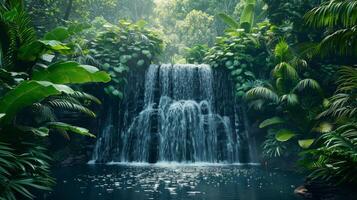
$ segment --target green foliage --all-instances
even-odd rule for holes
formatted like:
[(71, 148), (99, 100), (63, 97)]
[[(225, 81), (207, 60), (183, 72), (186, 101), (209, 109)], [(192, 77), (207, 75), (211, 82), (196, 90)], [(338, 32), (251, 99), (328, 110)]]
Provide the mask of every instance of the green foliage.
[(87, 129), (80, 127), (74, 126), (61, 122), (50, 122), (46, 124), (49, 128), (54, 129), (60, 130), (63, 131), (68, 131), (79, 134), (85, 136), (94, 137), (95, 139), (95, 135), (91, 134), (88, 129)]
[(265, 140), (262, 145), (263, 149), (263, 153), (264, 157), (271, 158), (280, 157), (286, 152), (287, 148), (287, 147), (286, 143), (282, 142), (279, 142), (275, 137), (275, 133), (270, 131), (269, 131), (267, 135)]
[(328, 181), (334, 181), (335, 184), (351, 183), (356, 183), (357, 181), (356, 171), (357, 157), (357, 146), (356, 142), (357, 134), (357, 127), (356, 123), (349, 123), (339, 127), (335, 130), (324, 134), (320, 139), (324, 141), (324, 145), (316, 150), (309, 152), (315, 159), (311, 165), (307, 166), (312, 172), (309, 178)]
[(279, 103), (279, 97), (275, 92), (268, 88), (259, 86), (260, 87), (255, 87), (246, 92), (246, 99), (249, 100), (260, 99), (277, 103), (278, 101)]
[(0, 62), (4, 68), (11, 69), (16, 68), (17, 51), (17, 47), (21, 45), (30, 43), (35, 40), (35, 31), (30, 25), (30, 20), (25, 11), (21, 10), (21, 4), (6, 5), (5, 2), (0, 2), (0, 26), (1, 32), (0, 43), (1, 49), (0, 47), (2, 61)]
[(152, 17), (152, 22), (155, 28), (160, 32), (166, 47), (161, 58), (163, 62), (170, 62), (177, 63), (177, 61), (182, 61), (181, 57), (184, 56), (186, 48), (191, 48), (196, 45), (200, 45), (207, 44), (210, 48), (214, 43), (214, 38), (218, 35), (222, 35), (226, 26), (217, 16), (221, 13), (225, 13), (232, 16), (237, 5), (241, 1), (237, 0), (184, 0), (186, 1), (178, 0), (156, 0), (155, 3), (154, 15)]
[(32, 80), (44, 81), (48, 81), (57, 84), (66, 84), (71, 83), (73, 84), (78, 83), (99, 82), (103, 82), (105, 83), (110, 81), (110, 75), (103, 71), (100, 71), (95, 67), (87, 65), (81, 65), (78, 63), (70, 61), (65, 62), (58, 62), (50, 65), (46, 68), (42, 68), (35, 70), (32, 76)]
[(231, 71), (232, 77), (236, 85), (236, 89), (235, 93), (238, 98), (242, 98), (245, 92), (251, 88), (250, 81), (256, 80), (256, 76), (268, 71), (269, 71), (269, 63), (269, 53), (266, 49), (274, 35), (272, 26), (268, 22), (264, 22), (253, 28), (250, 33), (246, 33), (243, 29), (228, 29), (226, 33), (223, 37), (218, 37), (215, 45), (208, 51), (205, 61), (215, 68), (220, 67), (224, 67)]
[(298, 140), (298, 144), (299, 144), (301, 148), (306, 149), (310, 148), (310, 146), (314, 143), (315, 139), (307, 139), (303, 140)]
[[(78, 25), (67, 28), (59, 27), (47, 34), (43, 40), (35, 39), (32, 29), (21, 4), (5, 4), (1, 3), (0, 25), (3, 31), (1, 39), (0, 86), (0, 111), (1, 115), (0, 124), (0, 141), (6, 143), (0, 143), (0, 199), (34, 198), (29, 189), (49, 190), (53, 184), (53, 180), (49, 175), (49, 158), (45, 155), (39, 137), (47, 137), (52, 129), (56, 129), (63, 133), (69, 131), (82, 135), (93, 137), (86, 129), (59, 122), (54, 113), (54, 108), (60, 108), (68, 111), (81, 112), (94, 116), (93, 112), (85, 107), (85, 102), (100, 102), (97, 98), (82, 92), (77, 92), (65, 84), (72, 84), (110, 81), (109, 75), (92, 66), (82, 65), (75, 62), (64, 62), (61, 58), (72, 52), (71, 45), (67, 43), (70, 35), (82, 30)], [(28, 145), (32, 141), (36, 145)], [(52, 60), (58, 61), (52, 65)]]
[[(276, 111), (279, 117), (275, 116), (267, 119), (261, 123), (260, 128), (268, 128), (271, 135), (274, 134), (277, 141), (273, 143), (271, 137), (267, 142), (272, 145), (264, 145), (264, 151), (269, 152), (265, 155), (282, 156), (287, 152), (282, 152), (281, 149), (277, 150), (276, 147), (280, 142), (287, 142), (294, 139), (299, 146), (303, 148), (309, 148), (315, 140), (310, 138), (316, 137), (316, 130), (314, 126), (318, 112), (317, 114), (314, 110), (321, 110), (320, 104), (322, 95), (320, 86), (317, 81), (310, 78), (306, 78), (301, 80), (299, 72), (296, 66), (296, 62), (297, 58), (294, 58), (289, 46), (283, 39), (274, 47), (274, 54), (279, 62), (275, 67), (272, 72), (275, 80), (272, 82), (273, 87), (267, 87), (261, 86), (255, 87), (246, 92), (246, 99), (249, 103), (251, 108), (259, 108), (260, 112), (269, 107)], [(315, 95), (312, 97), (305, 97), (306, 93)], [(314, 105), (313, 101), (318, 101)], [(259, 102), (259, 106), (255, 105)], [(268, 149), (270, 146), (272, 149)]]
[(89, 40), (88, 49), (90, 55), (98, 62), (98, 66), (103, 70), (109, 73), (113, 79), (104, 89), (106, 93), (120, 98), (124, 97), (121, 91), (122, 86), (126, 83), (125, 76), (130, 69), (144, 69), (153, 62), (162, 51), (162, 42), (154, 32), (144, 27), (145, 25), (142, 20), (136, 23), (132, 23), (125, 21), (120, 21), (118, 25), (114, 25), (107, 22), (104, 19), (98, 18), (93, 23), (102, 28), (93, 27), (86, 32), (88, 38), (93, 34), (93, 39)]
[(275, 136), (276, 140), (280, 142), (285, 142), (291, 139), (295, 136), (297, 136), (295, 135), (297, 134), (292, 131), (287, 129), (282, 129), (278, 131)]
[[(356, 169), (357, 151), (357, 147), (356, 104), (357, 72), (355, 68), (346, 66), (339, 69), (339, 77), (337, 81), (338, 86), (336, 92), (328, 101), (324, 106), (328, 108), (318, 116), (322, 119), (327, 118), (335, 122), (336, 129), (331, 126), (327, 126), (320, 128), (324, 133), (320, 138), (320, 144), (318, 149), (306, 152), (310, 157), (306, 158), (308, 165), (304, 165), (312, 171), (310, 177), (314, 179), (329, 181), (335, 184), (357, 183)], [(350, 56), (356, 56), (355, 52), (356, 44), (355, 40), (356, 36), (356, 21), (357, 17), (356, 13), (357, 5), (357, 1), (346, 1), (332, 0), (321, 4), (308, 12), (305, 16), (308, 25), (319, 28), (327, 28), (326, 35), (319, 45), (318, 50), (322, 56), (330, 55), (350, 58)], [(342, 63), (345, 63), (347, 59), (343, 59)]]
[(47, 190), (51, 190), (51, 186), (53, 186), (54, 182), (53, 178), (49, 177), (50, 168), (49, 164), (50, 158), (45, 154), (45, 150), (44, 148), (29, 144), (23, 144), (21, 150), (12, 148), (9, 144), (4, 143), (0, 143), (0, 188), (1, 186), (0, 195), (0, 199), (9, 200), (15, 200), (19, 198), (28, 198), (32, 199), (34, 197), (29, 191), (34, 189)]
[(187, 48), (186, 51), (185, 58), (188, 63), (203, 63), (206, 53), (209, 49), (207, 45), (197, 45), (191, 48)]
[(345, 27), (352, 27), (356, 25), (357, 15), (357, 2), (353, 0), (349, 1), (337, 0), (331, 0), (325, 2), (306, 13), (305, 17), (306, 21), (310, 26), (317, 27), (338, 27), (341, 25)]
[(24, 81), (7, 93), (1, 98), (0, 103), (0, 113), (6, 113), (6, 115), (2, 121), (9, 122), (14, 118), (16, 114), (24, 108), (30, 106), (34, 103), (44, 100), (47, 97), (55, 95), (59, 95), (63, 93), (69, 94), (75, 92), (67, 86), (54, 84), (50, 82), (42, 81)]
[(256, 0), (245, 0), (245, 4), (240, 18), (240, 27), (244, 29), (247, 32), (249, 32), (251, 29), (254, 23), (255, 8), (256, 4)]
[(267, 119), (260, 123), (259, 128), (263, 128), (273, 125), (285, 123), (285, 122), (282, 118), (278, 117), (274, 117)]
[(332, 0), (324, 3), (314, 8), (305, 14), (305, 18), (306, 22), (309, 26), (318, 28), (325, 27), (329, 28), (328, 34), (324, 37), (319, 46), (320, 53), (324, 56), (332, 55), (353, 56), (357, 56), (355, 49), (357, 48), (357, 44), (356, 40), (357, 36), (357, 4), (355, 0), (350, 1)]
[(196, 10), (191, 10), (182, 21), (177, 22), (175, 27), (177, 35), (180, 39), (183, 44), (187, 47), (191, 47), (197, 44), (206, 44), (211, 46), (213, 44), (216, 34), (212, 29), (214, 17), (204, 12)]
[(224, 23), (228, 25), (232, 28), (236, 29), (240, 28), (240, 24), (234, 19), (230, 16), (224, 13), (219, 13), (218, 16)]

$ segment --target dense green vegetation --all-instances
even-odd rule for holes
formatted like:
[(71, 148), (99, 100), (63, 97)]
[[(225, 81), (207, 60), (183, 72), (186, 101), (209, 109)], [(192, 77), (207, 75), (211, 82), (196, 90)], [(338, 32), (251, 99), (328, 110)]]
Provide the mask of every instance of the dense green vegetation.
[[(124, 95), (122, 89), (126, 82), (126, 72), (135, 69), (144, 69), (154, 62), (169, 62), (208, 63), (215, 69), (224, 69), (229, 71), (234, 82), (237, 101), (246, 103), (250, 120), (256, 123), (264, 140), (262, 144), (263, 159), (269, 163), (283, 162), (284, 158), (299, 160), (299, 169), (306, 171), (310, 179), (328, 181), (339, 184), (357, 184), (357, 49), (357, 0), (296, 1), (256, 0), (130, 0), (113, 0), (95, 1), (69, 0), (64, 3), (54, 0), (0, 0), (0, 199), (34, 198), (32, 193), (37, 190), (50, 190), (56, 181), (50, 176), (51, 158), (47, 149), (52, 134), (58, 134), (69, 140), (71, 133), (89, 137), (96, 137), (88, 129), (66, 122), (59, 113), (79, 113), (91, 117), (97, 117), (92, 104), (100, 104), (101, 100), (89, 93), (99, 94), (119, 101)], [(88, 85), (96, 89), (88, 89)]]

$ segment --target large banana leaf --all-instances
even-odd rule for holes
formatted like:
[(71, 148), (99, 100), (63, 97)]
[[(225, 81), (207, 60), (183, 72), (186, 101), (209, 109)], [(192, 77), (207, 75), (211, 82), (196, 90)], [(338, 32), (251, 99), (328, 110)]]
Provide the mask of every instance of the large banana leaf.
[(34, 71), (32, 79), (40, 81), (49, 81), (53, 83), (59, 84), (78, 83), (101, 82), (109, 82), (111, 79), (109, 74), (103, 71), (99, 71), (99, 69), (95, 67), (87, 65), (82, 65), (76, 62), (69, 61), (67, 62), (59, 62), (51, 65), (46, 68), (42, 68)]
[(73, 24), (68, 27), (69, 28), (61, 26), (57, 27), (45, 34), (44, 39), (47, 40), (55, 40), (63, 42), (63, 41), (67, 39), (73, 35), (82, 31), (88, 28), (90, 28), (90, 25), (86, 23), (76, 23), (78, 24)]
[(85, 136), (87, 136), (95, 138), (95, 135), (91, 134), (87, 129), (80, 127), (75, 126), (68, 124), (60, 122), (50, 122), (46, 125), (50, 128), (57, 129), (65, 131), (68, 131)]
[(24, 81), (12, 90), (5, 94), (1, 100), (0, 98), (0, 113), (7, 114), (2, 118), (2, 122), (7, 123), (12, 120), (15, 115), (22, 109), (42, 100), (49, 96), (58, 95), (62, 93), (72, 94), (74, 92), (70, 87), (63, 85), (54, 84), (50, 82), (44, 81)]
[(18, 54), (18, 56), (20, 60), (29, 61), (34, 61), (37, 59), (48, 50), (50, 50), (55, 52), (59, 52), (63, 54), (69, 53), (71, 49), (65, 44), (59, 41), (55, 40), (37, 40), (21, 47), (20, 48)]
[(237, 29), (240, 27), (239, 23), (234, 19), (228, 15), (224, 13), (219, 13), (217, 16), (226, 24), (232, 28)]
[(250, 32), (251, 27), (252, 27), (254, 22), (254, 18), (255, 10), (256, 0), (246, 0), (245, 5), (243, 11), (241, 15), (240, 22), (240, 27), (245, 29), (246, 32)]

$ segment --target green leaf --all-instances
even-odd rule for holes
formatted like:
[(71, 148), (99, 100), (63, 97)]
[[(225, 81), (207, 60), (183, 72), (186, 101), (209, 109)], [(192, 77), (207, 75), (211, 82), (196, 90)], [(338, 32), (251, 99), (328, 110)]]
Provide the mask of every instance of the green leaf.
[(54, 40), (39, 40), (26, 45), (20, 47), (18, 55), (20, 60), (30, 61), (34, 61), (38, 58), (42, 56), (46, 51), (46, 50), (50, 50), (58, 52), (63, 53), (70, 50), (70, 48), (64, 44), (58, 41)]
[(240, 27), (245, 29), (246, 32), (250, 32), (251, 27), (253, 26), (254, 18), (254, 14), (256, 2), (256, 0), (246, 0), (245, 3), (242, 13), (240, 17)]
[(100, 71), (95, 67), (87, 65), (82, 65), (78, 63), (69, 61), (67, 62), (59, 62), (51, 65), (46, 68), (42, 68), (35, 71), (34, 70), (33, 77), (34, 80), (45, 81), (49, 81), (58, 84), (66, 84), (70, 83), (74, 84), (78, 83), (101, 82), (105, 83), (111, 81), (110, 75), (103, 71)]
[(327, 122), (321, 122), (318, 126), (313, 129), (314, 130), (320, 133), (328, 133), (328, 132), (332, 131), (333, 127), (333, 125), (331, 123)]
[(86, 29), (87, 29), (91, 27), (91, 25), (87, 23), (74, 23), (76, 24), (71, 24), (68, 28), (69, 35), (70, 33), (71, 35), (79, 33)]
[(237, 29), (240, 27), (239, 23), (234, 19), (228, 15), (224, 13), (219, 13), (217, 16), (225, 23), (232, 28)]
[(49, 129), (45, 127), (41, 127), (37, 128), (28, 126), (17, 126), (18, 129), (25, 132), (30, 132), (34, 134), (35, 135), (42, 137), (47, 137), (49, 133)]
[(60, 122), (51, 122), (47, 123), (47, 125), (49, 128), (62, 130), (63, 131), (69, 131), (80, 135), (87, 136), (94, 138), (96, 137), (96, 136), (90, 133), (89, 130), (84, 128), (75, 126), (68, 124)]
[(264, 120), (261, 124), (260, 122), (259, 128), (264, 128), (268, 126), (279, 124), (285, 123), (285, 120), (279, 117), (274, 117)]
[(68, 38), (69, 38), (70, 35), (67, 28), (63, 27), (59, 26), (61, 27), (57, 27), (49, 32), (45, 34), (44, 39), (47, 40), (52, 40), (63, 41)]
[(281, 142), (285, 142), (289, 140), (295, 136), (297, 135), (292, 131), (287, 129), (281, 129), (283, 130), (279, 130), (275, 136), (276, 140), (280, 141)]
[(24, 81), (21, 83), (12, 90), (6, 93), (0, 100), (0, 113), (4, 113), (7, 114), (3, 117), (3, 121), (7, 123), (12, 120), (15, 115), (22, 109), (31, 105), (34, 103), (39, 102), (46, 98), (50, 96), (57, 95), (64, 93), (71, 94), (75, 92), (69, 87), (64, 85), (60, 85), (54, 84), (50, 82), (44, 81)]
[(321, 88), (319, 84), (316, 80), (307, 78), (302, 80), (295, 86), (294, 91), (298, 91), (301, 92), (307, 89), (311, 89), (320, 93), (321, 92)]
[(301, 148), (306, 149), (307, 149), (314, 143), (315, 139), (307, 139), (303, 140), (299, 140), (298, 143)]
[(2, 113), (0, 113), (0, 120), (4, 117), (5, 117), (6, 114)]

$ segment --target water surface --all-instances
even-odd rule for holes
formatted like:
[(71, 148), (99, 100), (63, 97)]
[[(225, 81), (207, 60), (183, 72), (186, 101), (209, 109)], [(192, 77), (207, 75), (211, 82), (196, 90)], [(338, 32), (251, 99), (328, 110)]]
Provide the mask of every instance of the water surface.
[(216, 165), (207, 165), (203, 164), (189, 165), (161, 164), (152, 165), (146, 164), (134, 164), (126, 165), (121, 165), (88, 165), (76, 167), (68, 167), (55, 170), (54, 174), (57, 179), (57, 185), (52, 193), (42, 199), (51, 200), (292, 200), (299, 199), (293, 193), (294, 188), (303, 182), (302, 178), (292, 173), (286, 172), (264, 170), (261, 166)]

